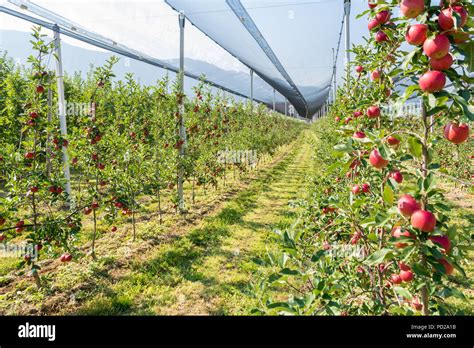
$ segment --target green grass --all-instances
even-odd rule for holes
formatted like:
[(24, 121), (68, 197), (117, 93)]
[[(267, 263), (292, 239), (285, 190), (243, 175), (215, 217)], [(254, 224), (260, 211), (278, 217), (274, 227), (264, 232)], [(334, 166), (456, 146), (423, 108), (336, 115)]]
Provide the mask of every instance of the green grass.
[(247, 314), (256, 304), (250, 293), (249, 283), (258, 266), (252, 259), (256, 256), (262, 255), (269, 248), (277, 247), (272, 243), (271, 228), (281, 228), (292, 223), (297, 214), (288, 211), (288, 200), (304, 195), (304, 177), (311, 167), (311, 149), (306, 145), (295, 146), (292, 153), (272, 169), (268, 170), (247, 189), (239, 193), (237, 197), (226, 203), (217, 214), (204, 220), (201, 224), (174, 242), (160, 247), (144, 260), (133, 262), (130, 271), (122, 278), (102, 293), (86, 302), (78, 313), (99, 315), (118, 314), (209, 314), (213, 315), (230, 314)]
[[(157, 203), (150, 202), (146, 208), (151, 214), (142, 216), (138, 223), (139, 239), (135, 244), (130, 242), (130, 224), (123, 225), (116, 234), (104, 232), (97, 244), (98, 261), (92, 261), (88, 256), (66, 265), (60, 265), (52, 271), (43, 275), (44, 287), (38, 291), (26, 278), (15, 285), (15, 289), (0, 296), (0, 313), (9, 314), (41, 313), (46, 314), (142, 315), (169, 314), (247, 314), (256, 302), (249, 292), (249, 284), (258, 265), (251, 260), (275, 246), (271, 234), (272, 228), (282, 228), (292, 223), (297, 214), (288, 209), (288, 200), (305, 194), (305, 175), (312, 168), (311, 148), (307, 141), (310, 133), (306, 132), (304, 137), (291, 146), (282, 149), (279, 156), (288, 151), (275, 165), (268, 164), (242, 177), (244, 184), (238, 182), (232, 187), (233, 180), (228, 177), (229, 189), (210, 190), (205, 197), (202, 192), (198, 195), (199, 205), (184, 220), (168, 214), (163, 225), (159, 225), (157, 212), (153, 210)], [(91, 237), (85, 234), (81, 240), (85, 242)], [(4, 267), (6, 274), (13, 268)], [(87, 244), (82, 252), (87, 253)]]

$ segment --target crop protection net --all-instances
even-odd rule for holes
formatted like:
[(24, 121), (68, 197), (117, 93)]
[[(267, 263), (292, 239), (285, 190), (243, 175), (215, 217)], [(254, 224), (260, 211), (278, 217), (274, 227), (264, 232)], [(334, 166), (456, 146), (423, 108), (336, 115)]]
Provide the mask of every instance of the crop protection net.
[[(64, 63), (67, 72), (75, 67), (68, 65), (68, 60), (78, 56), (75, 49), (78, 39), (87, 54), (81, 57), (95, 64), (101, 64), (93, 56), (99, 54), (117, 54), (126, 58), (121, 68), (126, 72), (137, 72), (141, 83), (152, 84), (168, 73), (172, 79), (179, 68), (179, 37), (178, 12), (183, 12), (186, 17), (184, 63), (186, 91), (196, 84), (202, 76), (216, 89), (224, 90), (238, 99), (250, 97), (251, 75), (249, 70), (253, 70), (253, 99), (285, 114), (289, 105), (301, 117), (310, 118), (325, 104), (331, 89), (335, 58), (333, 51), (340, 41), (340, 27), (344, 14), (344, 5), (342, 0), (168, 0), (115, 1), (111, 0), (92, 1), (88, 0), (36, 0), (32, 2), (21, 0), (8, 0), (0, 3), (0, 18), (13, 17), (11, 11), (45, 22), (46, 31), (56, 24), (62, 32)], [(16, 21), (25, 21), (17, 16)]]

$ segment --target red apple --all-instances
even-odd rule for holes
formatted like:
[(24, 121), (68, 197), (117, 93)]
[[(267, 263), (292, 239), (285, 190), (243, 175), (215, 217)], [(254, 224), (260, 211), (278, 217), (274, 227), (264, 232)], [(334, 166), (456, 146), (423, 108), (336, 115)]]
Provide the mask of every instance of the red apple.
[(447, 36), (443, 34), (439, 34), (432, 38), (427, 38), (423, 44), (423, 50), (426, 55), (431, 58), (439, 59), (443, 57), (449, 53), (450, 46), (450, 42)]
[(358, 185), (354, 185), (351, 190), (352, 193), (354, 194), (358, 194), (360, 191), (360, 186)]
[(351, 117), (347, 117), (347, 119), (346, 117), (344, 121), (346, 125), (347, 124), (351, 121), (352, 121), (352, 118)]
[(357, 131), (353, 134), (353, 138), (357, 138), (361, 139), (366, 137), (365, 133), (361, 131)]
[(375, 19), (371, 19), (368, 23), (368, 28), (370, 31), (378, 27), (381, 24)]
[(371, 79), (374, 81), (376, 81), (380, 79), (381, 75), (381, 74), (380, 70), (375, 70), (371, 72)]
[(44, 93), (45, 90), (43, 86), (42, 85), (38, 85), (36, 88), (36, 93), (40, 94)]
[(353, 114), (354, 117), (357, 118), (363, 115), (364, 114), (360, 111), (355, 111)]
[(387, 143), (392, 146), (398, 145), (400, 142), (401, 141), (397, 138), (393, 136), (388, 136), (387, 139)]
[(112, 232), (116, 232), (117, 231), (117, 227), (116, 226), (112, 226), (111, 229)]
[(379, 23), (384, 24), (390, 19), (390, 15), (391, 15), (389, 11), (387, 10), (383, 10), (376, 14), (375, 18)]
[(399, 170), (397, 170), (390, 173), (390, 177), (394, 179), (397, 183), (402, 183), (403, 181), (403, 176)]
[(24, 229), (24, 224), (26, 223), (22, 220), (20, 221), (18, 221), (15, 225), (16, 229), (15, 229), (17, 233), (21, 233)]
[(5, 218), (0, 216), (0, 226), (4, 225), (6, 221), (6, 219)]
[(468, 13), (463, 6), (458, 5), (458, 6), (449, 7), (441, 11), (438, 17), (438, 25), (443, 31), (451, 29), (454, 27), (453, 11), (457, 13), (461, 17), (461, 21), (457, 27), (463, 27), (467, 23)]
[(37, 114), (39, 113), (32, 111), (34, 112), (30, 112), (30, 114), (29, 114), (32, 119), (37, 119), (39, 115)]
[(86, 207), (83, 212), (84, 212), (85, 215), (88, 215), (92, 213), (92, 209), (88, 207)]
[(424, 2), (424, 0), (402, 0), (400, 6), (400, 10), (403, 16), (409, 18), (414, 18), (418, 16), (423, 12), (425, 7)]
[(426, 24), (415, 24), (410, 26), (407, 32), (405, 37), (407, 42), (411, 45), (416, 45), (414, 46), (422, 45), (426, 39), (427, 37), (428, 28)]
[(408, 282), (414, 279), (414, 275), (412, 271), (410, 270), (406, 270), (408, 271), (401, 270), (403, 271), (400, 271), (399, 275), (402, 281), (407, 282)]
[(91, 204), (91, 208), (94, 210), (95, 210), (99, 208), (99, 204), (98, 202), (94, 202)]
[[(392, 235), (394, 238), (398, 238), (403, 236), (406, 237), (413, 237), (413, 235), (408, 231), (402, 231), (402, 230), (401, 226), (397, 226), (392, 229)], [(395, 245), (398, 248), (403, 248), (407, 246), (407, 244), (402, 242), (396, 242)]]
[(6, 238), (6, 236), (2, 233), (0, 233), (0, 242), (3, 242)]
[(397, 206), (398, 206), (398, 211), (403, 215), (406, 217), (410, 217), (414, 212), (420, 209), (420, 205), (419, 204), (411, 195), (405, 194), (399, 198)]
[(380, 30), (376, 33), (375, 38), (376, 42), (380, 43), (383, 42), (388, 41), (388, 37), (387, 35), (384, 31)]
[(381, 114), (380, 108), (377, 106), (370, 106), (367, 110), (367, 112), (366, 113), (369, 118), (376, 118), (380, 116)]
[(444, 128), (444, 135), (447, 140), (455, 144), (459, 144), (462, 143), (468, 139), (469, 135), (469, 127), (468, 125), (463, 123), (463, 124), (458, 125), (453, 123), (448, 123)]
[(27, 159), (33, 159), (35, 156), (36, 155), (32, 152), (28, 152), (23, 156)]
[(335, 119), (336, 122), (339, 122), (340, 121), (340, 117), (338, 116), (336, 116)]
[(390, 162), (382, 157), (377, 149), (373, 149), (369, 156), (369, 160), (372, 166), (379, 169), (386, 167), (388, 164)]
[(450, 253), (449, 252), (451, 248), (451, 244), (450, 240), (447, 236), (443, 235), (441, 236), (430, 236), (428, 239), (435, 243), (439, 245), (443, 248), (446, 253)]
[(377, 5), (378, 4), (374, 1), (372, 0), (369, 0), (368, 3), (369, 8), (372, 9), (376, 7)]
[(412, 270), (411, 269), (411, 268), (403, 262), (401, 260), (398, 264), (399, 268), (404, 271)]
[(411, 303), (411, 305), (415, 310), (420, 311), (422, 310), (423, 306), (419, 301), (418, 297), (417, 299), (416, 297)]
[(441, 91), (444, 87), (446, 83), (446, 75), (442, 72), (435, 70), (431, 70), (433, 71), (428, 71), (419, 78), (419, 85), (422, 90), (430, 93), (437, 92)]
[(401, 284), (402, 282), (402, 280), (399, 275), (395, 274), (392, 274), (391, 277), (391, 282), (394, 284)]
[(366, 193), (370, 191), (370, 185), (368, 183), (364, 183), (363, 185), (362, 183), (362, 190), (365, 194)]
[(436, 218), (433, 213), (430, 212), (425, 210), (419, 210), (414, 212), (411, 216), (411, 225), (415, 228), (423, 232), (431, 232), (435, 229), (436, 223)]
[(39, 190), (39, 188), (35, 186), (34, 186), (30, 188), (30, 192), (35, 193), (37, 193)]
[(443, 57), (439, 59), (431, 58), (430, 57), (429, 62), (431, 69), (440, 71), (443, 70), (448, 70), (452, 65), (454, 60), (452, 55), (448, 53), (448, 54)]
[(356, 69), (356, 72), (360, 74), (361, 73), (365, 70), (364, 69), (362, 66), (356, 66), (355, 71)]
[(70, 262), (72, 259), (72, 255), (68, 253), (66, 253), (61, 255), (60, 260), (62, 262)]
[(445, 273), (449, 275), (453, 273), (454, 269), (454, 267), (445, 259), (443, 258), (439, 260), (439, 263), (444, 266), (445, 270)]

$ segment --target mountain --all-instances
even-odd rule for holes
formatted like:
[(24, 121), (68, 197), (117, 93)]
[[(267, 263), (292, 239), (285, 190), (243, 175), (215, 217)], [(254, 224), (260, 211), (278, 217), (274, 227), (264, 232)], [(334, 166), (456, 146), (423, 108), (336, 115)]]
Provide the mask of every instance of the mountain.
[[(155, 83), (166, 75), (166, 70), (155, 67), (148, 64), (115, 54), (102, 51), (91, 50), (73, 45), (63, 42), (62, 46), (63, 66), (65, 73), (71, 75), (75, 72), (80, 72), (83, 76), (95, 66), (100, 66), (104, 64), (107, 59), (114, 55), (118, 56), (120, 60), (113, 69), (118, 79), (122, 79), (126, 73), (133, 73), (136, 78), (141, 84), (150, 85)], [(224, 70), (203, 61), (186, 58), (185, 61), (185, 69), (199, 76), (203, 74), (208, 77), (212, 77), (212, 81), (219, 83), (243, 94), (248, 95), (250, 88), (250, 80), (248, 74), (241, 72)], [(12, 58), (20, 64), (26, 64), (28, 56), (33, 53), (30, 42), (31, 38), (30, 34), (26, 32), (6, 30), (0, 30), (0, 50), (6, 51), (8, 56)], [(257, 76), (254, 80), (254, 92), (255, 98), (267, 100), (271, 102), (273, 95), (272, 89)], [(191, 92), (192, 86), (196, 85), (197, 81), (186, 78), (185, 85), (187, 93)], [(180, 60), (175, 59), (166, 61), (174, 66), (178, 66)], [(54, 58), (52, 55), (49, 62), (49, 67), (54, 68)], [(175, 74), (170, 72), (170, 78), (173, 79)]]

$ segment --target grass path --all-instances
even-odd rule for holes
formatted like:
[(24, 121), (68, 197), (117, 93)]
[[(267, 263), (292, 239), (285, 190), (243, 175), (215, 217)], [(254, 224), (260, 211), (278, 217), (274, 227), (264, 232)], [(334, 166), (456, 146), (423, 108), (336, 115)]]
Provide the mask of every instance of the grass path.
[(104, 289), (78, 310), (79, 314), (162, 314), (177, 315), (247, 314), (254, 305), (253, 299), (248, 292), (252, 274), (259, 267), (251, 260), (273, 246), (270, 232), (275, 228), (284, 228), (294, 221), (297, 212), (287, 206), (289, 201), (306, 195), (305, 178), (312, 170), (312, 152), (309, 139), (313, 134), (307, 131), (289, 155), (239, 194), (235, 198), (224, 204), (223, 208), (215, 215), (205, 219), (195, 228), (172, 243), (159, 247), (153, 255), (143, 260), (137, 260), (132, 263), (130, 272), (122, 276), (120, 280)]

